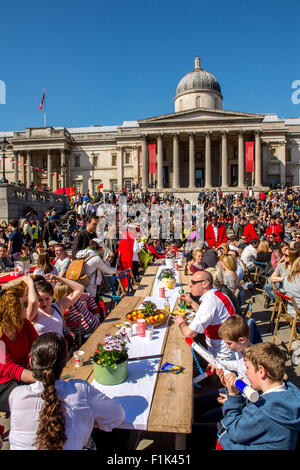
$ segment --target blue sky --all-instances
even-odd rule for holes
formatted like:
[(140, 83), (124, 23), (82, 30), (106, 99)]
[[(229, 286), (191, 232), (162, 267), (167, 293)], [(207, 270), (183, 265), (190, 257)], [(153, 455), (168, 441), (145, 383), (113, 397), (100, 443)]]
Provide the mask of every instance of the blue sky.
[(18, 0), (0, 5), (1, 29), (0, 80), (6, 83), (6, 104), (0, 104), (0, 131), (22, 130), (28, 127), (39, 127), (43, 125), (43, 113), (39, 109), (42, 92), (46, 88), (47, 125), (68, 127), (121, 124), (125, 120), (136, 120), (173, 112), (176, 87), (181, 78), (193, 69), (195, 56), (200, 55), (202, 67), (212, 73), (220, 83), (223, 96), (223, 109), (257, 113), (276, 113), (281, 117), (300, 117), (300, 104), (296, 105), (291, 102), (292, 89), (291, 85), (294, 80), (300, 80), (299, 42), (300, 30), (299, 26), (300, 4), (295, 0), (282, 2), (277, 0), (232, 1), (218, 0), (212, 1), (145, 0), (85, 1), (53, 0), (44, 4), (35, 0)]

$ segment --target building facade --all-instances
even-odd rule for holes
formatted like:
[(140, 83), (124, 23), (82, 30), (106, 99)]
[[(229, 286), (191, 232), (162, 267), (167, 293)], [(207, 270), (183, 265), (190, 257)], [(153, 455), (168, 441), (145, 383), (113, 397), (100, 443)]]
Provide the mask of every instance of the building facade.
[[(196, 56), (194, 69), (182, 78), (177, 87), (174, 102), (175, 112), (137, 121), (127, 121), (119, 126), (96, 126), (76, 128), (51, 127), (39, 128), (27, 128), (23, 131), (0, 132), (0, 140), (5, 136), (10, 143), (6, 154), (6, 178), (13, 183), (20, 181), (27, 186), (41, 187), (46, 184), (51, 190), (74, 185), (79, 192), (94, 191), (101, 182), (105, 191), (120, 191), (124, 186), (130, 191), (133, 184), (140, 184), (143, 189), (154, 188), (159, 192), (170, 191), (180, 194), (199, 194), (199, 188), (221, 188), (225, 191), (243, 190), (246, 185), (258, 190), (275, 185), (299, 186), (300, 182), (300, 118), (282, 119), (275, 114), (255, 114), (223, 110), (221, 87), (214, 76), (201, 68), (200, 59)], [(250, 173), (245, 172), (245, 144), (248, 140), (255, 143), (254, 171)], [(149, 174), (148, 144), (156, 144), (156, 174)]]

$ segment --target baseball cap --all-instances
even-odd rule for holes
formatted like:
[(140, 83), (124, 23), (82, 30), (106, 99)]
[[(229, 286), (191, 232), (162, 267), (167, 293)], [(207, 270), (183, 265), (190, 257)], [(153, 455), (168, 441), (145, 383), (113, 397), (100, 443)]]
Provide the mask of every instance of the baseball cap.
[(57, 241), (53, 240), (51, 241), (50, 241), (48, 245), (51, 246), (58, 245), (59, 243)]
[(99, 238), (94, 238), (90, 241), (97, 243), (99, 246), (103, 246), (103, 240), (102, 240)]

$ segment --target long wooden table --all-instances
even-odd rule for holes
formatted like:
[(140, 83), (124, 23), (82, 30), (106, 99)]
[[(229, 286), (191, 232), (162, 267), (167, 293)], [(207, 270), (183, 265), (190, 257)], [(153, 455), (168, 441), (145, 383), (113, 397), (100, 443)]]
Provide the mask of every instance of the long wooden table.
[[(193, 365), (192, 354), (189, 347), (185, 343), (184, 339), (178, 327), (172, 323), (167, 328), (162, 349), (162, 356), (160, 365), (167, 361), (183, 366), (184, 370), (179, 374), (158, 374), (148, 421), (147, 431), (170, 433), (175, 433), (175, 448), (179, 450), (185, 449), (185, 436), (191, 432), (193, 409)], [(92, 382), (94, 378), (93, 367), (89, 360), (99, 343), (103, 341), (106, 333), (113, 334), (117, 331), (113, 324), (124, 322), (127, 313), (138, 307), (145, 297), (151, 295), (158, 266), (151, 266), (147, 268), (145, 275), (140, 284), (142, 287), (131, 297), (125, 297), (121, 301), (81, 348), (85, 353), (83, 366), (75, 369), (73, 357), (69, 361), (62, 374), (68, 375), (72, 378), (80, 378)], [(184, 275), (184, 269), (180, 268), (180, 279), (182, 288), (186, 289), (189, 277)]]

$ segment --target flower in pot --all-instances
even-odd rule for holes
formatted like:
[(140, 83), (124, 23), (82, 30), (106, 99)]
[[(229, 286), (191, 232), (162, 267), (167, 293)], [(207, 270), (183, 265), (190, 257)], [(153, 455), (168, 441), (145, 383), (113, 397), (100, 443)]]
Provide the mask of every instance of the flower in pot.
[(123, 382), (127, 379), (128, 373), (128, 351), (127, 344), (129, 339), (125, 331), (123, 329), (114, 336), (106, 334), (103, 344), (99, 344), (95, 352), (92, 360), (94, 368), (94, 375), (97, 382), (104, 385), (115, 385)]
[(166, 287), (170, 289), (175, 287), (176, 285), (175, 270), (172, 268), (168, 268), (161, 270), (160, 274), (158, 278), (163, 286), (164, 287)]

